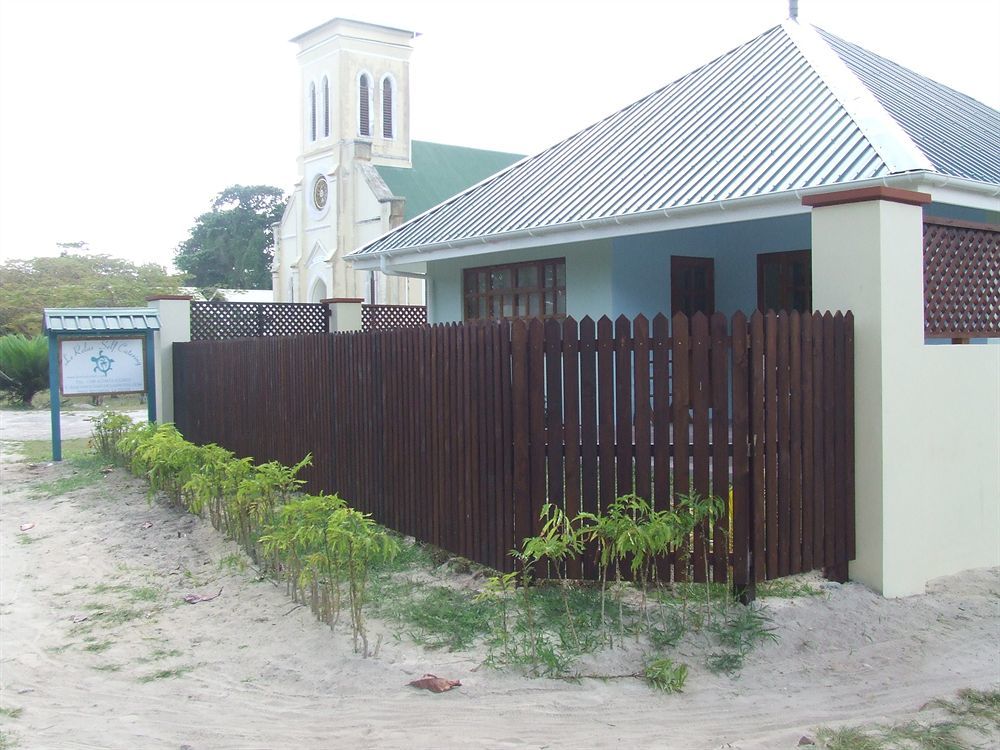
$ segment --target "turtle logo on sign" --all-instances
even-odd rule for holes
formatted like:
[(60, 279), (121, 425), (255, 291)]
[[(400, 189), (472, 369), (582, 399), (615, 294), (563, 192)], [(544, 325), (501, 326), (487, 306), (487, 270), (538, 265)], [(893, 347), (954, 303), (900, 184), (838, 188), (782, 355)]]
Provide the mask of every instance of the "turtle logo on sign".
[(106, 376), (110, 372), (114, 360), (104, 355), (103, 350), (99, 350), (98, 356), (90, 358), (94, 365), (94, 372), (99, 372)]

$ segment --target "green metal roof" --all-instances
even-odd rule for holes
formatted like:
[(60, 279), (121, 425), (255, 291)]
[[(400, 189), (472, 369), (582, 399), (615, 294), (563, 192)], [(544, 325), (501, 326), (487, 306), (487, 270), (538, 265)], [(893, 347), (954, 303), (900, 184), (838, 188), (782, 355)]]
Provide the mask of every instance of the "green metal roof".
[(412, 168), (377, 166), (377, 171), (395, 196), (405, 198), (404, 219), (408, 220), (516, 162), (523, 158), (521, 155), (440, 144), (422, 141), (412, 141), (411, 146)]
[(46, 308), (44, 312), (44, 330), (53, 333), (133, 333), (161, 329), (157, 311), (152, 308), (139, 308), (135, 309), (113, 308), (60, 309)]

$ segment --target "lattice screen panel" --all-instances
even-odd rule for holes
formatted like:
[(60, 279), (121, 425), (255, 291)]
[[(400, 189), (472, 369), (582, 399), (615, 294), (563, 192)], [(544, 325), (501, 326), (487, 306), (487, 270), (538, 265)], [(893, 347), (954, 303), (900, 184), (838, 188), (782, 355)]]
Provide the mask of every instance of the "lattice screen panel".
[(244, 337), (283, 336), (329, 333), (329, 314), (326, 305), (310, 303), (247, 303), (225, 302), (191, 302), (191, 340), (224, 339)]
[(362, 308), (362, 325), (364, 331), (419, 327), (427, 325), (427, 312), (425, 306), (405, 305), (378, 305), (364, 304)]
[(934, 338), (1000, 337), (1000, 227), (995, 226), (966, 224), (959, 222), (929, 221), (924, 223), (924, 262), (925, 336)]

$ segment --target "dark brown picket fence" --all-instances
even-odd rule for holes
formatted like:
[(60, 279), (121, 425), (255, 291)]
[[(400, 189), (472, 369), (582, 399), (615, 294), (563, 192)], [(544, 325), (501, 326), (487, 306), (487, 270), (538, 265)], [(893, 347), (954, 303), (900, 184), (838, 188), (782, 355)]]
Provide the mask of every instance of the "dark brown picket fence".
[[(189, 441), (218, 443), (241, 455), (291, 464), (312, 452), (315, 464), (305, 473), (310, 491), (335, 491), (386, 526), (500, 570), (512, 569), (509, 551), (538, 530), (539, 511), (545, 502), (559, 503), (571, 514), (603, 508), (616, 497), (634, 492), (663, 509), (690, 491), (731, 498), (730, 510), (714, 529), (701, 529), (691, 541), (689, 557), (707, 561), (712, 579), (742, 585), (818, 568), (843, 579), (854, 552), (853, 319), (851, 315), (781, 313), (735, 315), (730, 324), (723, 315), (647, 319), (519, 321), (445, 325), (381, 332), (197, 342), (174, 345), (176, 424)], [(687, 568), (669, 559), (660, 574), (684, 578)], [(573, 573), (588, 578), (597, 572), (586, 559)], [(706, 577), (704, 565), (693, 565), (696, 580)]]

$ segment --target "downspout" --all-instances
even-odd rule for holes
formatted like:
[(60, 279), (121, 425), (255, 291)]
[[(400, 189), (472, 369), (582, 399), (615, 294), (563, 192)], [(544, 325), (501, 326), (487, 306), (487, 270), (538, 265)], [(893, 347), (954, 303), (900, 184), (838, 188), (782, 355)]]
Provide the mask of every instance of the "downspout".
[(424, 280), (426, 280), (426, 274), (411, 272), (400, 271), (395, 269), (391, 270), (388, 267), (386, 263), (386, 255), (381, 255), (379, 259), (380, 268), (381, 272), (388, 276), (394, 276)]
[(407, 272), (389, 268), (386, 262), (387, 256), (382, 254), (379, 258), (380, 271), (388, 276), (396, 276), (411, 279), (417, 279), (425, 282), (424, 297), (425, 295), (424, 304), (429, 310), (433, 287), (433, 282), (431, 278), (428, 278), (426, 273)]

